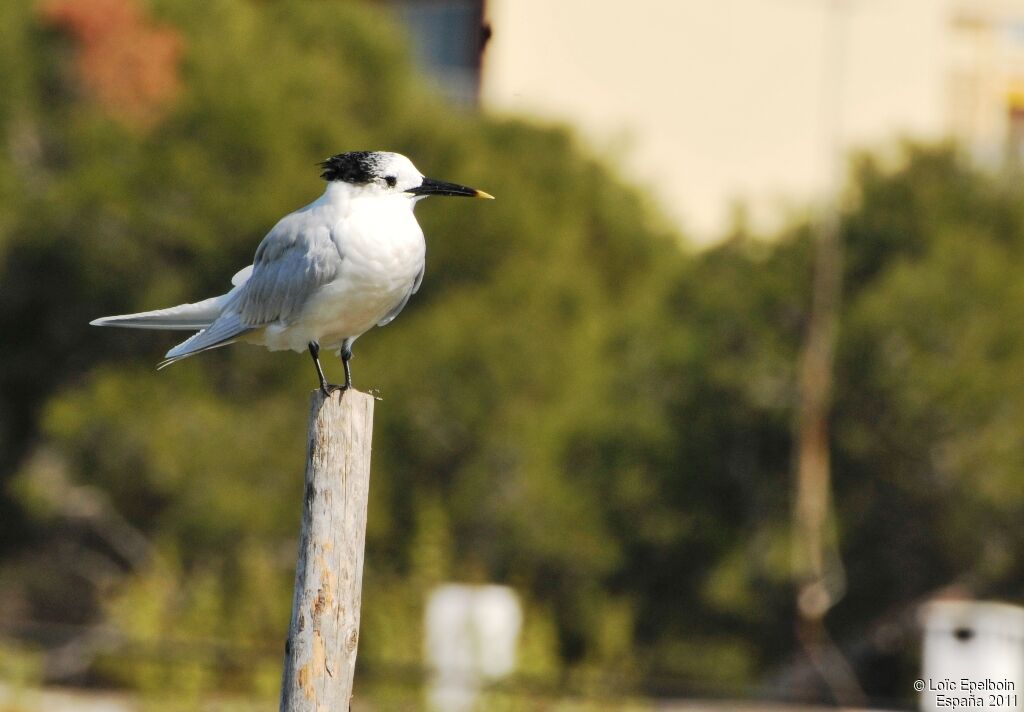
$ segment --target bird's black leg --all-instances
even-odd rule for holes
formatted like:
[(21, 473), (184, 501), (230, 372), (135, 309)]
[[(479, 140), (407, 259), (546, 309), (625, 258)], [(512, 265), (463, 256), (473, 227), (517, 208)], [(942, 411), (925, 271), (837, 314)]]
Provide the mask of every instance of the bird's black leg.
[(345, 382), (343, 388), (346, 390), (353, 387), (350, 367), (350, 361), (352, 357), (352, 353), (351, 342), (346, 340), (343, 345), (340, 353), (343, 364), (345, 376)]
[(309, 352), (313, 360), (318, 376), (320, 388), (326, 397), (329, 397), (334, 390), (338, 390), (341, 386), (330, 384), (327, 382), (319, 360), (319, 355), (320, 347), (317, 341), (311, 341), (308, 345)]

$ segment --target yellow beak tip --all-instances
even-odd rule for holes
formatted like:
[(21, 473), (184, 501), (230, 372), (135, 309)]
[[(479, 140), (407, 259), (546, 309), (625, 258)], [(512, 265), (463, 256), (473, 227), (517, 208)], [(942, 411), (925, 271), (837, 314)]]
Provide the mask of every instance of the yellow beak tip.
[(473, 197), (484, 199), (489, 199), (493, 200), (494, 196), (490, 195), (490, 194), (480, 190), (476, 190), (475, 196)]

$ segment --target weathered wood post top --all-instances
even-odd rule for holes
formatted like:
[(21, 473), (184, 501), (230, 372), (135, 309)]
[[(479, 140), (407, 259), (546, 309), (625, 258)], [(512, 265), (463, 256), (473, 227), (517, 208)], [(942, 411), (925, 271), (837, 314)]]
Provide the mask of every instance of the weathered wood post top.
[(334, 392), (328, 397), (318, 390), (312, 395), (301, 528), (292, 612), (286, 648), (280, 707), (281, 712), (343, 712), (349, 709), (359, 636), (362, 579), (369, 484), (374, 397), (356, 391)]

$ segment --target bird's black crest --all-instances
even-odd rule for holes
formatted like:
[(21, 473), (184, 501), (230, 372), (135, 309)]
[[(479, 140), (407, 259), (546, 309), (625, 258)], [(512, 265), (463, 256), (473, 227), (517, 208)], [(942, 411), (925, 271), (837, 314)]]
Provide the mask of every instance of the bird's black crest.
[(323, 170), (320, 177), (327, 181), (342, 181), (354, 184), (368, 184), (381, 175), (379, 173), (380, 158), (378, 152), (364, 151), (355, 151), (336, 155), (329, 158), (320, 164)]

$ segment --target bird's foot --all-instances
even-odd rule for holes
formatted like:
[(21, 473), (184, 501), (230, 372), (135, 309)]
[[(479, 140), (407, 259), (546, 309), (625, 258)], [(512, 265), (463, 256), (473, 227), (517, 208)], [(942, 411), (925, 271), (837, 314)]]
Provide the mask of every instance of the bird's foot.
[(383, 401), (383, 398), (379, 389), (375, 388), (367, 390), (367, 395), (370, 395), (374, 400), (379, 401)]
[(344, 393), (350, 387), (347, 385), (342, 385), (326, 383), (321, 383), (320, 389), (326, 398), (330, 398), (334, 392), (340, 392)]

